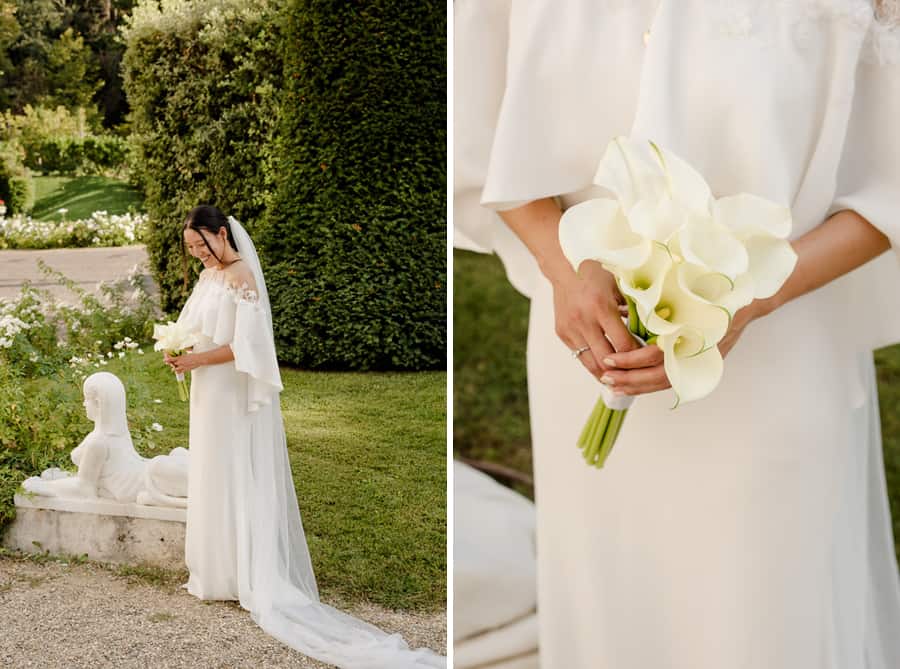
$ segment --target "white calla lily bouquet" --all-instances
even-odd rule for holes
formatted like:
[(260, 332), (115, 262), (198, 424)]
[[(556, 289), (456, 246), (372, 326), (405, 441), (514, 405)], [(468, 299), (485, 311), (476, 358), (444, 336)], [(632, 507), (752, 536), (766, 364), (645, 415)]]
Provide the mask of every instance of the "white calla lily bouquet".
[[(644, 344), (657, 344), (664, 354), (664, 369), (676, 396), (675, 405), (704, 398), (719, 384), (723, 371), (723, 359), (716, 344), (725, 336), (735, 312), (755, 300), (774, 296), (793, 271), (798, 258), (787, 240), (793, 224), (789, 208), (749, 193), (715, 198), (703, 177), (679, 157), (649, 141), (620, 137), (610, 142), (593, 180), (616, 197), (587, 200), (564, 211), (559, 227), (559, 238), (563, 252), (576, 271), (584, 260), (596, 260), (613, 275), (628, 307), (628, 330)], [(602, 395), (577, 441), (588, 463), (601, 468), (614, 444), (633, 397), (616, 395), (605, 386), (601, 386)]]
[[(197, 333), (189, 330), (182, 324), (170, 321), (166, 324), (154, 324), (153, 337), (156, 341), (153, 350), (164, 351), (171, 356), (176, 357), (184, 353), (198, 342)], [(189, 396), (187, 384), (183, 373), (176, 373), (176, 380), (178, 384), (179, 397), (181, 401), (187, 401)]]

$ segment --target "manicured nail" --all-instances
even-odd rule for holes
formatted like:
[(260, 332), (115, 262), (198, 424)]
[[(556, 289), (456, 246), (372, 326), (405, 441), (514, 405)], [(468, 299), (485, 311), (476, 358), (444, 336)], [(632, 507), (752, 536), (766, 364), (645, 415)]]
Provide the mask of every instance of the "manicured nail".
[(603, 375), (600, 380), (603, 383), (610, 386), (614, 386), (615, 385), (615, 381), (612, 376), (607, 375)]
[(608, 366), (611, 367), (615, 367), (616, 365), (615, 361), (612, 359), (607, 357), (603, 359), (603, 363)]

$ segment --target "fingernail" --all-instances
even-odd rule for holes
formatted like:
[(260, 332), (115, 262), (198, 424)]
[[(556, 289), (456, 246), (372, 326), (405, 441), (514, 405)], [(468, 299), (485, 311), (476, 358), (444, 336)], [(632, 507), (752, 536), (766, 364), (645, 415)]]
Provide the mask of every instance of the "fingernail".
[(614, 386), (615, 385), (615, 381), (611, 376), (607, 375), (603, 375), (600, 380), (603, 383), (610, 386)]
[(613, 367), (617, 366), (616, 365), (615, 361), (612, 359), (607, 357), (603, 359), (603, 363), (608, 366)]

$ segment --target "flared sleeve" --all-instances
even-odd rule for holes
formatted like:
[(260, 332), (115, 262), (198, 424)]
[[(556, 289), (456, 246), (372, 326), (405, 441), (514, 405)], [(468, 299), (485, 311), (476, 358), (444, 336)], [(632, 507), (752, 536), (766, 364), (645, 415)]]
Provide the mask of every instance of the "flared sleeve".
[(454, 3), (454, 176), (453, 241), (455, 247), (483, 253), (496, 253), (503, 262), (510, 282), (523, 294), (529, 295), (537, 266), (524, 244), (511, 232), (493, 209), (482, 206), (482, 194), (487, 178), (492, 147), (505, 88), (511, 0), (462, 0)]
[(248, 374), (248, 411), (252, 412), (267, 404), (283, 389), (271, 328), (267, 315), (260, 304), (256, 291), (245, 285), (234, 290), (235, 310), (233, 339), (230, 344), (234, 357), (236, 371)]
[[(889, 237), (894, 252), (900, 261), (900, 63), (892, 61), (882, 62), (871, 58), (861, 58), (857, 71), (851, 110), (837, 180), (836, 195), (830, 211), (854, 210)], [(882, 36), (882, 40), (900, 39), (900, 35)]]
[(895, 24), (873, 21), (856, 67), (851, 104), (836, 178), (835, 193), (828, 215), (844, 210), (854, 210), (889, 238), (892, 250), (845, 277), (843, 282), (848, 304), (857, 311), (848, 314), (849, 321), (868, 324), (855, 336), (861, 339), (861, 350), (870, 350), (900, 342), (900, 311), (897, 307), (897, 286), (900, 279), (900, 141), (900, 31)]
[(551, 0), (517, 2), (510, 0), (457, 0), (454, 4), (454, 246), (497, 254), (505, 265), (508, 279), (521, 292), (528, 296), (539, 270), (533, 256), (496, 214), (544, 197), (564, 196), (590, 189), (596, 168), (608, 140), (629, 130), (636, 102), (643, 47), (642, 37), (651, 16), (652, 0), (635, 0), (629, 4), (573, 0), (562, 13)]

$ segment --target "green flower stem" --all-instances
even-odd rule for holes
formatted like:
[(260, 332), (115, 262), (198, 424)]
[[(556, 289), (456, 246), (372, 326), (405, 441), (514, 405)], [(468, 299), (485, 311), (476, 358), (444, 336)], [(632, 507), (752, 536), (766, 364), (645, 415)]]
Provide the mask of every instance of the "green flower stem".
[(602, 468), (616, 441), (627, 411), (628, 410), (617, 410), (611, 412), (610, 423), (597, 459), (596, 467)]
[(614, 412), (606, 406), (601, 398), (595, 405), (578, 441), (578, 445), (582, 450), (583, 457), (588, 464), (594, 464), (600, 453), (604, 437), (608, 430), (611, 416)]
[[(602, 468), (614, 445), (622, 426), (627, 410), (613, 410), (608, 408), (601, 398), (595, 405), (579, 436), (577, 443), (587, 464), (598, 468)], [(628, 308), (628, 330), (649, 344), (655, 343), (655, 335), (649, 332), (641, 321), (637, 313), (636, 305), (632, 299), (626, 296), (626, 301)]]
[(583, 447), (589, 447), (597, 441), (598, 433), (605, 429), (607, 407), (602, 401), (598, 401), (593, 410), (588, 422), (590, 428), (583, 443)]
[(636, 306), (634, 302), (630, 297), (625, 297), (628, 310), (628, 329), (632, 332), (639, 333), (640, 329), (640, 323), (636, 309)]
[(594, 408), (585, 424), (581, 433), (578, 439), (577, 444), (582, 447), (589, 443), (591, 435), (596, 425), (599, 418), (599, 402)]
[(613, 410), (607, 410), (604, 415), (603, 427), (596, 434), (596, 438), (592, 445), (589, 458), (585, 459), (590, 466), (600, 467), (600, 459), (602, 451), (602, 447), (609, 432)]
[[(189, 398), (189, 389), (187, 383), (186, 376), (179, 380), (176, 373), (176, 382), (178, 387), (179, 399), (183, 402), (187, 402)], [(169, 350), (166, 352), (172, 357), (178, 357), (186, 352), (183, 350), (173, 351)]]
[(188, 401), (189, 397), (189, 392), (187, 384), (186, 378), (177, 382), (179, 393), (179, 397), (180, 401), (184, 402)]

